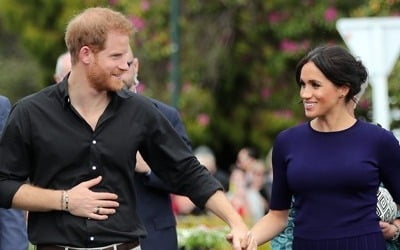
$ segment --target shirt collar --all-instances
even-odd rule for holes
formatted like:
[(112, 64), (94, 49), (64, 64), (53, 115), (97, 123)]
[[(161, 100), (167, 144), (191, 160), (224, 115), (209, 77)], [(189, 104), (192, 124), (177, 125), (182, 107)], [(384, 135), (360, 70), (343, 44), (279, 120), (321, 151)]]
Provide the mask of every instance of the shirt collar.
[(66, 108), (70, 106), (70, 100), (68, 92), (68, 81), (69, 73), (68, 73), (61, 82), (57, 84), (57, 87), (59, 95), (62, 101), (63, 107), (64, 108)]
[[(65, 108), (70, 106), (71, 105), (68, 90), (68, 81), (69, 73), (68, 73), (61, 82), (57, 84), (59, 94), (61, 99), (62, 99), (63, 107)], [(111, 99), (120, 99), (118, 98), (125, 99), (129, 98), (134, 95), (135, 95), (133, 92), (125, 89), (123, 89), (116, 92), (109, 92)]]

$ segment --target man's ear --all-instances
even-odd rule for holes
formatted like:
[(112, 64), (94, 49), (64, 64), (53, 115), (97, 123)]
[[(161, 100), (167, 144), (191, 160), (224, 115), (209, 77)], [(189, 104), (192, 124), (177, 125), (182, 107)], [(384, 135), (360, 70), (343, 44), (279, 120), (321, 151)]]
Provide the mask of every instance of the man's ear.
[(87, 46), (83, 46), (79, 51), (78, 57), (79, 59), (79, 61), (81, 61), (85, 64), (89, 64), (92, 60), (93, 54), (91, 49)]

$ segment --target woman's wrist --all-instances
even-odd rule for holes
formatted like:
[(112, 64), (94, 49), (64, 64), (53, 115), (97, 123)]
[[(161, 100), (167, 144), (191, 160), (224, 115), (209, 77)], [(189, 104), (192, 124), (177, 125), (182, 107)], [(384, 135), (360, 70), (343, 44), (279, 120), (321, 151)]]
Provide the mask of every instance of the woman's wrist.
[(397, 224), (393, 223), (392, 225), (396, 228), (395, 232), (392, 238), (390, 239), (393, 241), (399, 240), (398, 239), (400, 235), (400, 228)]

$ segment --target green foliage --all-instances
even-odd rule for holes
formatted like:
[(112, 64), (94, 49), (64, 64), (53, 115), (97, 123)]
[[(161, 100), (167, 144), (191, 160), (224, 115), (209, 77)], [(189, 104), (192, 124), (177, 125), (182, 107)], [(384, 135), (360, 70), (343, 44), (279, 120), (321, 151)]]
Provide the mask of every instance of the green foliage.
[[(242, 0), (202, 1), (186, 0), (180, 2), (180, 14), (179, 19), (181, 48), (180, 46), (182, 89), (179, 107), (189, 135), (194, 145), (203, 144), (210, 145), (222, 161), (232, 161), (239, 148), (245, 145), (257, 146), (263, 154), (269, 151), (277, 132), (303, 121), (303, 108), (298, 103), (299, 96), (297, 87), (294, 81), (294, 71), (297, 61), (310, 49), (323, 43), (343, 43), (335, 27), (336, 21), (339, 17), (389, 15), (399, 11), (399, 0), (337, 0), (333, 1), (299, 0), (278, 1)], [(125, 13), (132, 21), (136, 30), (133, 42), (134, 51), (140, 62), (140, 79), (145, 89), (145, 94), (169, 103), (172, 87), (170, 81), (170, 56), (173, 51), (170, 35), (170, 1), (156, 0), (97, 0), (73, 0), (67, 1), (53, 0), (3, 0), (0, 10), (1, 20), (8, 29), (17, 33), (24, 46), (40, 63), (48, 83), (50, 84), (56, 57), (65, 50), (63, 39), (66, 24), (73, 14), (84, 8), (92, 6), (110, 6)], [(368, 103), (358, 112), (368, 119), (370, 115), (367, 111), (370, 107)], [(185, 86), (191, 86), (189, 91), (184, 90)]]
[(180, 249), (189, 250), (220, 250), (229, 249), (229, 245), (224, 238), (228, 231), (226, 228), (222, 230), (214, 230), (204, 227), (193, 227), (191, 228), (182, 228), (178, 229), (178, 233), (179, 245)]
[(0, 56), (0, 93), (8, 97), (13, 104), (17, 100), (39, 89), (41, 85), (37, 84), (37, 79), (40, 79), (40, 72), (36, 63), (32, 60), (26, 60), (23, 68), (20, 68), (21, 59), (11, 58), (5, 58)]
[[(208, 214), (207, 215), (195, 216), (190, 215), (188, 216), (177, 216), (177, 223), (178, 245), (180, 250), (227, 250), (232, 248), (226, 239), (226, 235), (229, 233), (229, 229), (223, 221), (214, 215)], [(270, 248), (269, 243), (263, 245), (258, 248), (260, 250), (269, 250)]]
[(42, 81), (41, 71), (35, 60), (22, 48), (14, 36), (5, 32), (0, 32), (0, 94), (8, 97), (12, 103), (13, 103), (22, 97), (27, 95), (41, 88), (40, 82)]
[(2, 0), (0, 11), (1, 21), (6, 29), (17, 34), (21, 40), (24, 46), (38, 61), (42, 68), (46, 84), (53, 84), (53, 76), (55, 63), (58, 56), (66, 50), (64, 39), (64, 33), (68, 20), (81, 9), (88, 7), (100, 5), (107, 5), (108, 1), (83, 0), (72, 0), (68, 1), (54, 0), (38, 0), (24, 1), (20, 0), (16, 1), (6, 0)]

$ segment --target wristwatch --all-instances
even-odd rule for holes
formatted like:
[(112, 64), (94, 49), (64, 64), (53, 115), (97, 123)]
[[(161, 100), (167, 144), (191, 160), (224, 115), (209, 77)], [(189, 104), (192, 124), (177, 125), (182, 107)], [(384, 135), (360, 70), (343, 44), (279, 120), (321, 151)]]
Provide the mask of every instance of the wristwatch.
[(395, 234), (394, 235), (391, 240), (394, 241), (395, 241), (399, 238), (400, 234), (400, 230), (399, 226), (393, 223), (393, 224), (396, 228)]

